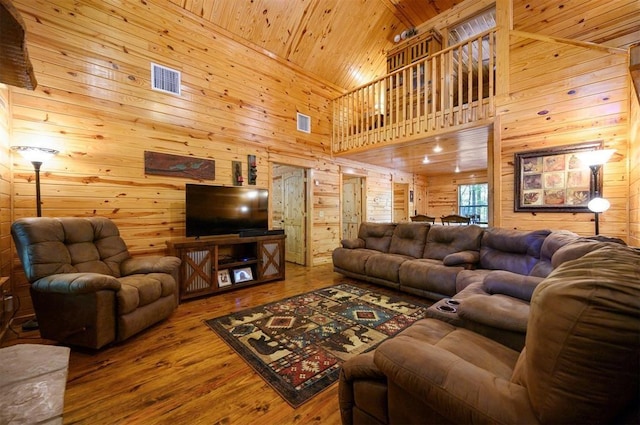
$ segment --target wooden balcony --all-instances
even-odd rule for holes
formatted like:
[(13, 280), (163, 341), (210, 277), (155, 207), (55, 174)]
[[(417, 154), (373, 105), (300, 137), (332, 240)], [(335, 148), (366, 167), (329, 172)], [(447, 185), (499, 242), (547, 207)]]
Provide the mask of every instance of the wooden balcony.
[(337, 155), (351, 153), (403, 142), (413, 141), (446, 132), (459, 130), (491, 123), (495, 112), (494, 101), (495, 94), (496, 32), (494, 28), (464, 42), (440, 51), (352, 91), (333, 101), (333, 129), (332, 152)]

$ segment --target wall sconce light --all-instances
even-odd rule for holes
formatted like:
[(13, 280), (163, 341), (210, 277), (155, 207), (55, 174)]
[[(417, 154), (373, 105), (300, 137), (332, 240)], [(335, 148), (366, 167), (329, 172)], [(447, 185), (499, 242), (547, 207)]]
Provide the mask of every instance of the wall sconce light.
[(610, 206), (610, 202), (604, 198), (602, 198), (599, 189), (599, 181), (598, 181), (601, 168), (611, 157), (616, 150), (611, 149), (605, 150), (596, 150), (585, 152), (579, 154), (580, 161), (591, 169), (594, 191), (594, 195), (589, 202), (587, 206), (595, 215), (595, 235), (599, 235), (599, 214), (608, 210)]
[(19, 153), (27, 160), (32, 163), (35, 172), (36, 184), (36, 205), (37, 217), (41, 217), (41, 203), (40, 180), (40, 168), (43, 163), (58, 153), (60, 151), (48, 148), (28, 146), (14, 146), (10, 148)]

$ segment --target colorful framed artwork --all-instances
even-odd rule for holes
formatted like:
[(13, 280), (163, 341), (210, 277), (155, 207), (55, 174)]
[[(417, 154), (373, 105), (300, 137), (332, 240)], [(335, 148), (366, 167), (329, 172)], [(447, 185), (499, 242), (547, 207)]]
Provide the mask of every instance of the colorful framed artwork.
[[(515, 154), (515, 198), (514, 211), (519, 212), (529, 211), (538, 212), (590, 212), (587, 205), (595, 191), (594, 181), (590, 168), (582, 163), (579, 156), (581, 152), (596, 150), (602, 148), (602, 141), (597, 141), (576, 145), (552, 148)], [(601, 175), (598, 179), (599, 185), (598, 192), (602, 194)]]

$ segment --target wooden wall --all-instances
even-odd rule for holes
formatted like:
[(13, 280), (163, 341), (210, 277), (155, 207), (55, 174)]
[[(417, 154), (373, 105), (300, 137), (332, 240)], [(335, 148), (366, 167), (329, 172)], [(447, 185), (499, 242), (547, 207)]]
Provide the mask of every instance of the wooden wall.
[[(57, 0), (46, 2), (14, 1), (26, 24), (29, 54), (40, 84), (34, 92), (11, 87), (12, 125), (11, 145), (45, 145), (61, 152), (42, 167), (43, 216), (105, 216), (115, 220), (133, 254), (164, 252), (166, 239), (184, 236), (184, 183), (197, 182), (187, 178), (144, 175), (144, 151), (151, 151), (216, 160), (216, 180), (199, 181), (206, 184), (232, 185), (231, 160), (246, 162), (248, 153), (258, 156), (258, 188), (271, 186), (270, 161), (309, 168), (314, 179), (311, 244), (313, 265), (327, 262), (340, 239), (339, 188), (339, 167), (329, 156), (331, 100), (339, 95), (338, 89), (217, 32), (211, 24), (168, 2), (152, 1), (145, 2), (89, 0), (78, 3)], [(18, 156), (13, 160), (13, 217), (2, 215), (5, 220), (35, 215), (33, 168)], [(182, 97), (150, 90), (150, 61), (168, 66), (182, 72)], [(311, 116), (313, 131), (309, 134), (296, 131), (296, 115), (298, 111)], [(19, 282), (26, 280), (15, 257), (13, 271)], [(2, 175), (9, 180), (9, 165), (3, 154)], [(3, 248), (8, 240), (8, 225), (2, 225)], [(20, 295), (25, 298), (24, 314), (30, 310), (25, 289)], [(0, 188), (9, 193), (9, 186), (3, 182)], [(7, 116), (5, 110), (0, 110), (0, 118)], [(243, 167), (245, 182), (247, 169)]]
[(464, 172), (432, 177), (428, 178), (427, 199), (428, 208), (426, 214), (438, 218), (444, 215), (454, 214), (458, 214), (458, 186), (462, 184), (469, 184), (488, 183), (488, 178), (486, 169), (474, 172)]
[(510, 54), (510, 97), (497, 105), (500, 122), (499, 130), (501, 149), (501, 222), (496, 223), (504, 227), (530, 229), (543, 227), (554, 229), (564, 228), (585, 235), (594, 234), (593, 213), (517, 213), (513, 211), (514, 197), (514, 153), (602, 140), (606, 148), (616, 149), (615, 155), (604, 167), (603, 194), (611, 203), (611, 208), (600, 216), (600, 234), (628, 239), (628, 144), (629, 94), (627, 60), (626, 54), (612, 53), (588, 46), (577, 46), (548, 39), (539, 39), (523, 36), (512, 36)]
[[(61, 153), (42, 166), (43, 216), (106, 216), (115, 220), (133, 253), (156, 253), (164, 251), (166, 239), (184, 236), (184, 185), (193, 179), (144, 175), (144, 151), (215, 159), (217, 177), (200, 183), (232, 185), (231, 160), (246, 162), (248, 153), (258, 156), (258, 188), (271, 186), (270, 162), (309, 168), (312, 184), (311, 265), (331, 262), (331, 252), (339, 243), (341, 166), (366, 170), (367, 221), (391, 221), (393, 182), (408, 182), (417, 195), (428, 186), (425, 213), (438, 216), (450, 212), (457, 197), (451, 189), (463, 176), (453, 175), (424, 182), (408, 175), (330, 157), (331, 102), (342, 90), (269, 56), (263, 50), (226, 36), (206, 21), (167, 1), (86, 0), (82, 2), (13, 0), (27, 26), (28, 49), (40, 85), (34, 91), (0, 88), (0, 207), (0, 267), (11, 267), (15, 288), (25, 281), (16, 258), (8, 258), (10, 220), (35, 214), (33, 167), (17, 156), (10, 159), (6, 134), (10, 130), (11, 145), (34, 144), (58, 149)], [(592, 215), (582, 213), (568, 220), (566, 214), (513, 214), (513, 153), (533, 148), (563, 145), (598, 139), (619, 152), (605, 168), (605, 194), (612, 202), (612, 209), (602, 216), (602, 233), (627, 238), (630, 191), (638, 192), (638, 168), (634, 168), (629, 189), (629, 101), (623, 56), (571, 45), (513, 36), (511, 40), (510, 94), (498, 104), (501, 123), (498, 144), (504, 146), (499, 167), (502, 203), (498, 225), (517, 228), (566, 227), (583, 234), (593, 233)], [(182, 97), (150, 90), (150, 61), (182, 71)], [(295, 131), (297, 111), (311, 116), (312, 134)], [(516, 13), (514, 21), (515, 28), (533, 32), (535, 27), (517, 28), (524, 18)], [(565, 37), (571, 37), (572, 21), (566, 20)], [(638, 157), (636, 129), (633, 156)], [(488, 0), (477, 1), (484, 8)]]
[(10, 154), (9, 148), (10, 144), (9, 93), (8, 87), (4, 84), (0, 84), (0, 276), (9, 276), (11, 267), (11, 239), (10, 235), (11, 213), (11, 191)]
[(639, 99), (640, 95), (632, 86), (631, 90), (629, 136), (630, 144), (629, 162), (630, 170), (629, 209), (629, 238), (627, 242), (631, 245), (640, 247), (640, 103)]

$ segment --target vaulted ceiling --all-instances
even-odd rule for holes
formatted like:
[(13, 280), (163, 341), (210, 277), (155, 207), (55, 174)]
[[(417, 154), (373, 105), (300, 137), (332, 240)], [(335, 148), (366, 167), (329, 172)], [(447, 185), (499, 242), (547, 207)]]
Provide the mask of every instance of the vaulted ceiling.
[[(416, 27), (459, 4), (462, 0), (169, 0), (174, 4), (213, 23), (230, 37), (262, 48), (266, 54), (283, 60), (340, 88), (350, 90), (386, 74), (386, 52), (394, 47), (394, 37), (405, 30)], [(563, 3), (552, 0), (529, 1), (514, 0), (514, 13), (524, 17), (517, 29), (566, 38), (571, 38), (618, 47), (627, 47), (637, 40), (637, 16), (624, 16), (603, 0), (567, 0)], [(389, 166), (402, 171), (426, 175), (449, 173), (459, 164), (463, 172), (486, 168), (486, 149), (492, 134), (489, 128), (418, 141), (407, 145), (397, 145), (381, 151), (361, 153), (352, 158), (371, 164)], [(494, 23), (462, 22), (459, 30), (483, 31)], [(444, 145), (451, 149), (430, 156), (429, 164), (423, 163), (424, 151), (432, 152), (434, 147)], [(452, 40), (466, 35), (451, 33)], [(575, 22), (575, 26), (561, 23), (566, 21)]]
[(406, 29), (416, 27), (461, 2), (460, 0), (220, 0), (214, 1), (170, 0), (175, 4), (213, 23), (235, 37), (246, 40), (274, 55), (342, 88), (352, 89), (386, 73), (386, 51), (394, 46), (394, 37)]

